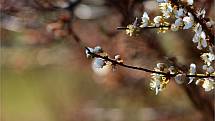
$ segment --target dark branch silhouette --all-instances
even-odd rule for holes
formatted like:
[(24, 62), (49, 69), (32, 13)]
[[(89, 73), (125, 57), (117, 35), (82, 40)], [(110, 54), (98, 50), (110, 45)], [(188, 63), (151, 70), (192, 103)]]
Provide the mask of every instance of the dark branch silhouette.
[[(157, 71), (151, 70), (146, 68), (140, 67), (129, 65), (119, 62), (115, 61), (117, 60), (112, 59), (107, 56), (102, 56), (98, 54), (92, 52), (86, 47), (85, 47), (88, 52), (86, 52), (92, 56), (92, 57), (101, 58), (112, 63), (113, 65), (117, 65), (127, 68), (137, 70), (146, 72), (151, 73), (161, 74), (168, 77), (174, 77), (178, 74), (173, 74)], [(211, 75), (207, 75), (201, 74), (203, 75), (199, 74), (197, 75), (192, 75), (186, 74), (186, 77), (191, 77), (206, 78), (215, 78), (215, 76)]]

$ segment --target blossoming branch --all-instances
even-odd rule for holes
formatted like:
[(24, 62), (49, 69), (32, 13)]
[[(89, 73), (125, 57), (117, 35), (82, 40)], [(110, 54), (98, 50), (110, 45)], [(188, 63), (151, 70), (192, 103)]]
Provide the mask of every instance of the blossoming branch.
[[(102, 68), (107, 65), (111, 65), (114, 70), (117, 65), (132, 69), (139, 70), (146, 72), (151, 73), (152, 78), (150, 84), (151, 89), (155, 91), (157, 95), (159, 92), (164, 90), (168, 84), (170, 79), (173, 78), (177, 84), (181, 84), (185, 82), (185, 80), (189, 79), (188, 85), (195, 81), (195, 84), (203, 87), (206, 91), (210, 91), (214, 89), (215, 83), (215, 78), (214, 63), (215, 59), (214, 50), (214, 36), (212, 31), (212, 27), (215, 23), (211, 20), (205, 19), (206, 12), (204, 9), (195, 11), (193, 4), (193, 0), (157, 0), (162, 15), (153, 17), (153, 20), (150, 19), (147, 12), (144, 12), (141, 18), (136, 18), (134, 22), (126, 27), (118, 27), (117, 30), (126, 30), (126, 34), (130, 36), (137, 35), (144, 29), (158, 29), (158, 31), (163, 33), (169, 30), (173, 31), (184, 30), (191, 30), (195, 32), (194, 36), (192, 40), (194, 44), (197, 44), (197, 49), (204, 51), (200, 57), (204, 62), (202, 69), (206, 72), (203, 74), (198, 74), (196, 71), (196, 65), (193, 63), (190, 64), (190, 68), (188, 73), (182, 71), (173, 66), (168, 67), (167, 64), (162, 63), (158, 63), (154, 70), (124, 64), (122, 60), (118, 54), (112, 60), (107, 53), (103, 51), (101, 47), (97, 46), (98, 47), (92, 48), (86, 47), (86, 54), (88, 58), (94, 58), (93, 66), (96, 68)], [(169, 22), (173, 19), (174, 21), (173, 23)]]
[(174, 67), (173, 66), (167, 67), (167, 65), (163, 63), (158, 63), (154, 70), (147, 69), (142, 67), (138, 67), (125, 64), (124, 63), (120, 56), (121, 55), (116, 55), (113, 60), (110, 58), (107, 53), (103, 51), (103, 49), (99, 46), (98, 46), (94, 48), (86, 47), (86, 54), (87, 58), (94, 58), (93, 66), (96, 68), (102, 68), (107, 65), (111, 65), (113, 69), (115, 69), (117, 65), (127, 68), (131, 69), (138, 70), (150, 73), (152, 73), (152, 79), (150, 85), (151, 88), (156, 90), (156, 94), (158, 94), (158, 92), (163, 90), (169, 82), (170, 79), (173, 78), (175, 79), (176, 83), (181, 84), (185, 82), (186, 78), (188, 78), (191, 80), (187, 83), (190, 84), (195, 78), (199, 78), (198, 79), (196, 82), (197, 85), (201, 83), (203, 88), (205, 88), (205, 91), (209, 91), (213, 89), (214, 89), (214, 82), (215, 74), (213, 69), (211, 68), (208, 70), (207, 70), (206, 74), (197, 74), (196, 71), (196, 66), (195, 64), (191, 64), (190, 67), (190, 72), (189, 74), (183, 73), (181, 73)]

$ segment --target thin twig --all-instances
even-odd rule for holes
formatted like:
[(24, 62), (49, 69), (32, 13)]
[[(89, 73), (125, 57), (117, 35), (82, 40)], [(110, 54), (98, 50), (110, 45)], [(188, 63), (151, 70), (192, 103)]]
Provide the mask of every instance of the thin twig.
[[(93, 57), (105, 59), (103, 60), (108, 61), (115, 65), (117, 65), (127, 68), (131, 69), (138, 70), (146, 72), (151, 73), (161, 74), (168, 77), (174, 77), (178, 74), (173, 74), (157, 71), (151, 70), (146, 68), (140, 67), (129, 65), (119, 62), (115, 61), (117, 60), (112, 59), (107, 56), (102, 56), (98, 54), (96, 54), (92, 52), (86, 47), (84, 48), (88, 51), (88, 55), (89, 54)], [(187, 74), (186, 77), (191, 77), (206, 78), (215, 78), (215, 76), (211, 75), (203, 75), (205, 74), (199, 75), (201, 74), (195, 75), (191, 75)]]
[[(140, 29), (140, 30), (145, 29), (150, 29), (159, 28), (157, 29), (162, 28), (170, 28), (170, 25), (165, 25), (167, 26), (164, 25), (162, 26), (157, 27), (155, 26), (149, 26), (141, 28)], [(124, 27), (117, 27), (117, 30), (125, 30), (130, 28)]]

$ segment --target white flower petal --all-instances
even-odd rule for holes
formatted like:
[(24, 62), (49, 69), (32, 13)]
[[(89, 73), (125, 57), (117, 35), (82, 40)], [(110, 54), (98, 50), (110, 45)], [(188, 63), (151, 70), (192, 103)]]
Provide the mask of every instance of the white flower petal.
[(195, 77), (189, 77), (190, 81), (187, 83), (190, 84), (194, 81)]
[(185, 75), (181, 74), (177, 74), (174, 78), (177, 84), (180, 84), (184, 83), (185, 80), (183, 79), (185, 79)]
[(141, 16), (142, 20), (140, 27), (143, 27), (141, 28), (148, 26), (149, 17), (147, 13), (145, 11), (142, 17)]
[(192, 40), (194, 43), (200, 42), (199, 41), (199, 35), (197, 34), (195, 34)]
[[(190, 63), (190, 70), (189, 70), (191, 75), (195, 75), (196, 71), (196, 65), (192, 63), (191, 65)], [(188, 84), (192, 83), (195, 78), (196, 77), (189, 77), (190, 81), (189, 80)]]
[(205, 90), (206, 91), (212, 91), (210, 90), (214, 89), (214, 81), (211, 80), (207, 78), (207, 80), (206, 78), (202, 86)]
[(101, 53), (103, 51), (101, 47), (100, 46), (96, 46), (93, 51), (95, 52), (93, 53)]
[(193, 0), (187, 0), (188, 5), (193, 5)]
[(207, 43), (206, 39), (204, 39), (201, 41), (202, 47), (206, 48), (207, 47)]
[(95, 49), (88, 47), (86, 48), (89, 48), (85, 50), (85, 53), (88, 59), (89, 58), (92, 56), (88, 53), (90, 52), (95, 53), (93, 52), (94, 50)]
[(184, 23), (183, 22), (182, 18), (179, 18), (175, 20), (175, 25), (179, 27), (180, 26)]
[(213, 73), (214, 72), (214, 68), (211, 66), (210, 65), (207, 69), (208, 74), (209, 73)]
[(196, 72), (196, 65), (192, 63), (191, 65), (190, 63), (190, 72), (191, 74), (195, 74)]
[(145, 13), (143, 14), (142, 19), (146, 19), (149, 20), (149, 16), (148, 16), (147, 12), (143, 12)]
[(96, 68), (102, 68), (105, 64), (104, 60), (100, 58), (96, 58), (93, 63), (93, 66)]
[(180, 18), (180, 17), (184, 16), (184, 9), (182, 8), (178, 8), (180, 9), (176, 11), (176, 18)]
[(199, 40), (197, 47), (197, 49), (202, 50), (201, 42)]

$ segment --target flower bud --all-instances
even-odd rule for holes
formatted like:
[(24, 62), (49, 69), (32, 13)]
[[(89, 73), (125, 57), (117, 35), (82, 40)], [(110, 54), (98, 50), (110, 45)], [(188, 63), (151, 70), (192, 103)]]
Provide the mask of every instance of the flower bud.
[(96, 46), (93, 51), (95, 53), (102, 53), (103, 51), (101, 47), (100, 46)]
[(175, 74), (176, 72), (176, 70), (174, 66), (170, 66), (168, 69), (170, 73), (171, 74)]
[(171, 25), (171, 30), (174, 31), (178, 31), (179, 27), (174, 24)]
[(207, 72), (212, 73), (214, 72), (214, 68), (211, 66), (210, 65), (207, 69)]
[(102, 67), (106, 65), (106, 64), (104, 60), (100, 58), (96, 58), (93, 63), (93, 66), (96, 68), (104, 68)]
[(85, 53), (87, 57), (88, 58), (92, 57), (89, 53), (89, 52), (93, 52), (93, 48), (87, 47), (87, 50), (86, 48)]
[(174, 78), (176, 83), (179, 84), (183, 84), (185, 80), (186, 76), (187, 75), (181, 74), (177, 74)]
[(157, 68), (161, 70), (162, 71), (164, 71), (164, 68), (166, 68), (166, 64), (162, 63), (157, 63)]

